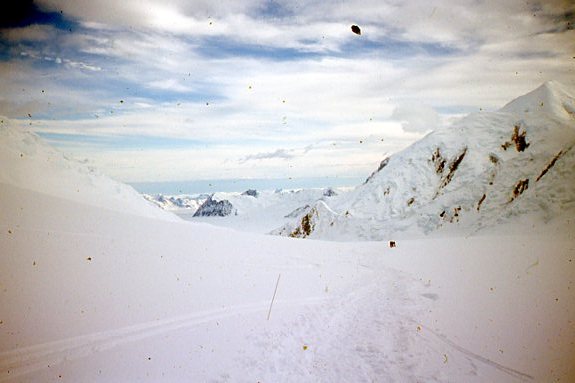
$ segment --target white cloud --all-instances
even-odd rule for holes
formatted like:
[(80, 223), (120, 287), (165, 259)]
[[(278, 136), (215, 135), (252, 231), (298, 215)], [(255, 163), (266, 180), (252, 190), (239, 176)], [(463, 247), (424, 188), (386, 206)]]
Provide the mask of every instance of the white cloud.
[(147, 85), (153, 88), (168, 90), (176, 92), (188, 92), (192, 91), (192, 88), (185, 86), (179, 81), (176, 79), (172, 78), (170, 79), (164, 79), (151, 82)]
[(441, 121), (439, 114), (432, 108), (426, 105), (410, 104), (404, 104), (395, 108), (391, 116), (391, 119), (400, 121), (405, 132), (419, 132), (421, 133), (436, 129), (440, 125)]
[[(56, 34), (56, 43), (28, 48), (15, 66), (13, 62), (0, 63), (0, 74), (4, 82), (0, 94), (0, 112), (12, 116), (40, 112), (49, 117), (31, 120), (34, 129), (44, 132), (104, 136), (124, 135), (192, 139), (205, 142), (208, 148), (167, 153), (149, 150), (129, 158), (127, 150), (90, 150), (89, 146), (82, 147), (87, 156), (94, 156), (105, 169), (125, 180), (170, 177), (199, 177), (211, 174), (265, 176), (265, 172), (287, 172), (295, 176), (313, 172), (334, 174), (333, 163), (341, 164), (336, 172), (371, 171), (384, 152), (395, 152), (445, 120), (447, 115), (480, 108), (492, 109), (552, 78), (575, 86), (572, 53), (575, 49), (575, 30), (544, 34), (562, 29), (561, 14), (572, 8), (565, 2), (546, 2), (538, 6), (517, 2), (437, 1), (383, 2), (374, 0), (331, 3), (304, 1), (283, 3), (287, 16), (258, 14), (265, 1), (138, 1), (40, 0), (40, 6), (79, 20), (82, 26), (72, 33)], [(14, 43), (26, 38), (40, 40), (54, 32), (36, 26), (23, 30), (8, 30)], [(258, 51), (284, 52), (289, 47), (301, 55), (282, 60)], [(348, 28), (353, 22), (362, 26), (362, 37), (355, 36)], [(257, 156), (285, 157), (279, 161), (256, 161)], [(31, 60), (39, 60), (56, 68), (38, 68)], [(314, 150), (307, 154), (305, 149), (281, 149), (276, 148), (303, 148), (313, 144)], [(242, 49), (251, 49), (253, 54), (242, 55)], [(305, 56), (305, 51), (325, 54)]]

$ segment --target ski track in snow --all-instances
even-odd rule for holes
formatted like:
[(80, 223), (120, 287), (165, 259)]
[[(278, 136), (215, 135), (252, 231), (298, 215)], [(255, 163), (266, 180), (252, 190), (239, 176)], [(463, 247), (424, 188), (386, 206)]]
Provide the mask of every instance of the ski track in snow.
[[(295, 300), (280, 300), (275, 302), (274, 309), (301, 307), (305, 309), (296, 319), (287, 321), (279, 327), (247, 337), (247, 341), (258, 348), (265, 359), (244, 358), (237, 361), (247, 374), (253, 371), (255, 379), (262, 381), (295, 381), (324, 382), (343, 381), (366, 382), (403, 382), (410, 381), (442, 382), (448, 380), (454, 369), (470, 377), (469, 381), (483, 381), (485, 370), (477, 367), (477, 361), (492, 372), (499, 372), (500, 381), (532, 381), (532, 376), (494, 362), (461, 346), (414, 319), (424, 316), (426, 302), (421, 300), (421, 288), (411, 276), (387, 267), (382, 268), (360, 265), (376, 272), (364, 280), (361, 286), (343, 295), (336, 294)], [(203, 311), (188, 315), (147, 322), (111, 330), (11, 350), (0, 354), (0, 369), (11, 372), (0, 377), (0, 382), (5, 382), (71, 361), (80, 359), (124, 345), (182, 329), (191, 329), (203, 324), (226, 318), (261, 312), (264, 317), (269, 307), (269, 300)], [(433, 370), (425, 361), (430, 359), (436, 360)], [(303, 361), (300, 352), (307, 353)], [(285, 366), (293, 367), (287, 372)]]
[(438, 339), (451, 347), (472, 359), (483, 363), (507, 374), (514, 377), (518, 378), (523, 381), (530, 381), (534, 379), (533, 376), (527, 374), (505, 366), (495, 362), (487, 358), (477, 354), (465, 348), (454, 342), (445, 336), (437, 332), (426, 326), (421, 327), (433, 335)]
[[(250, 304), (230, 306), (225, 308), (204, 311), (185, 316), (147, 322), (108, 331), (104, 331), (61, 340), (24, 347), (0, 353), (0, 369), (10, 372), (0, 378), (0, 383), (69, 361), (87, 357), (93, 354), (114, 348), (127, 343), (134, 342), (173, 331), (188, 328), (228, 317), (258, 312), (266, 312), (269, 306), (269, 302), (258, 302)], [(315, 305), (326, 300), (326, 298), (309, 298), (304, 300), (294, 301), (278, 301), (274, 304), (282, 307)]]
[[(301, 314), (297, 320), (285, 324), (281, 329), (251, 337), (250, 342), (263, 350), (264, 359), (247, 358), (240, 362), (248, 367), (248, 371), (256, 371), (258, 375), (250, 376), (255, 381), (298, 382), (333, 382), (337, 381), (370, 382), (449, 382), (453, 376), (468, 376), (470, 382), (488, 381), (495, 376), (498, 381), (532, 381), (532, 376), (502, 365), (465, 348), (418, 322), (413, 318), (424, 317), (425, 306), (416, 301), (420, 291), (416, 281), (409, 276), (389, 268), (377, 271), (376, 280), (363, 286), (328, 305), (323, 304), (311, 313)], [(430, 359), (435, 360), (435, 368), (430, 369), (425, 361)], [(308, 354), (302, 361), (301, 351)], [(293, 366), (288, 372), (285, 366)], [(298, 350), (291, 353), (286, 350)]]

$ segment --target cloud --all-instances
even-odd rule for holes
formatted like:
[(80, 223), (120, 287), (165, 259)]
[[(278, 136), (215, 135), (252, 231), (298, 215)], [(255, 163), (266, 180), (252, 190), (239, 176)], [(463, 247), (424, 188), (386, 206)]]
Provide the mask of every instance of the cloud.
[[(386, 40), (424, 44), (432, 44), (469, 51), (482, 44), (504, 39), (515, 40), (519, 37), (550, 31), (565, 31), (572, 20), (574, 5), (562, 0), (528, 3), (520, 1), (492, 2), (481, 2), (466, 0), (454, 3), (448, 0), (438, 0), (431, 5), (423, 0), (406, 2), (356, 1), (334, 4), (328, 4), (307, 0), (279, 5), (267, 0), (222, 1), (215, 2), (204, 0), (190, 2), (182, 0), (161, 1), (143, 0), (127, 0), (120, 2), (109, 0), (94, 2), (90, 0), (38, 0), (39, 7), (47, 11), (62, 12), (69, 17), (79, 20), (86, 26), (166, 32), (198, 39), (204, 36), (218, 36), (223, 39), (266, 47), (294, 48), (303, 51), (336, 52), (351, 41), (362, 41), (381, 42)], [(364, 32), (360, 40), (348, 31), (352, 23), (360, 24)]]
[(390, 118), (401, 122), (403, 130), (406, 132), (419, 132), (421, 133), (436, 129), (439, 125), (441, 121), (439, 114), (431, 107), (423, 105), (412, 104), (410, 105), (405, 104), (395, 108)]
[(258, 154), (248, 155), (240, 159), (238, 163), (244, 163), (248, 161), (255, 160), (281, 159), (290, 159), (296, 157), (292, 150), (278, 149), (273, 152), (257, 153)]
[(9, 29), (0, 29), (0, 39), (4, 39), (12, 42), (27, 41), (32, 41), (39, 42), (48, 40), (54, 38), (58, 31), (51, 25), (46, 25), (34, 24), (24, 27), (15, 28)]
[[(37, 0), (40, 11), (57, 13), (28, 25), (2, 29), (0, 49), (0, 113), (22, 118), (21, 122), (42, 133), (75, 135), (76, 140), (66, 142), (66, 148), (98, 159), (100, 165), (123, 179), (173, 177), (200, 177), (205, 174), (265, 176), (280, 171), (293, 175), (324, 171), (334, 175), (333, 163), (341, 164), (337, 172), (365, 170), (367, 176), (384, 152), (394, 152), (420, 137), (425, 130), (434, 128), (449, 116), (478, 109), (495, 109), (551, 78), (575, 86), (572, 70), (575, 33), (566, 23), (572, 22), (573, 6), (563, 0), (528, 4), (520, 1), (491, 2), (438, 0), (431, 5), (421, 0), (405, 2), (358, 1), (327, 3), (308, 1), (274, 3), (267, 0), (222, 1), (82, 0)], [(136, 151), (129, 157), (129, 144), (139, 140), (122, 139), (123, 151), (119, 151), (117, 137), (162, 137), (165, 141), (198, 140), (198, 148), (174, 152)], [(359, 24), (362, 36), (352, 34), (350, 24)], [(231, 158), (231, 169), (221, 166), (225, 158)], [(123, 162), (122, 171), (113, 168)]]

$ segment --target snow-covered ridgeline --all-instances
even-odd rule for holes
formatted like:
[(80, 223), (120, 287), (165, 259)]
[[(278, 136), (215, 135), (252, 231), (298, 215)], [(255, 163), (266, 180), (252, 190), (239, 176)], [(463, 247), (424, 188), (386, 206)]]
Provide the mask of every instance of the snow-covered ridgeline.
[(13, 124), (4, 117), (0, 126), (0, 174), (0, 184), (2, 183), (37, 192), (102, 208), (143, 216), (171, 220), (179, 220), (176, 216), (160, 209), (146, 201), (136, 190), (129, 186), (113, 180), (84, 163), (67, 157), (61, 152), (47, 144), (35, 134)]
[(447, 227), (469, 233), (510, 221), (518, 217), (528, 215), (542, 221), (547, 221), (569, 209), (575, 209), (575, 107), (573, 92), (560, 84), (549, 81), (532, 92), (511, 102), (497, 112), (484, 112), (472, 114), (449, 126), (436, 130), (404, 150), (382, 161), (378, 169), (360, 186), (346, 195), (311, 207), (295, 221), (280, 228), (274, 233), (293, 236), (339, 240), (365, 239), (370, 240), (382, 240), (392, 235), (428, 233)]

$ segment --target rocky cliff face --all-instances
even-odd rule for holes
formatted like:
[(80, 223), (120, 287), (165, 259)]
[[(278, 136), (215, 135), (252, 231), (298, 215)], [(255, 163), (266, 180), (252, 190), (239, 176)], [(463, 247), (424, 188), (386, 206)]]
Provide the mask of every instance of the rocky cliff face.
[(275, 231), (282, 234), (337, 240), (359, 239), (383, 240), (394, 234), (411, 231), (428, 233), (448, 227), (456, 227), (466, 233), (472, 233), (526, 215), (535, 216), (544, 221), (575, 207), (575, 104), (573, 92), (560, 84), (549, 82), (532, 92), (513, 101), (497, 112), (483, 112), (470, 115), (451, 126), (438, 129), (401, 152), (383, 160), (379, 167), (366, 181), (352, 192), (329, 201), (329, 206), (312, 206), (300, 215), (297, 220)]
[(217, 216), (227, 216), (233, 213), (233, 206), (229, 201), (225, 200), (218, 201), (211, 198), (210, 196), (198, 209), (194, 214), (194, 217)]

